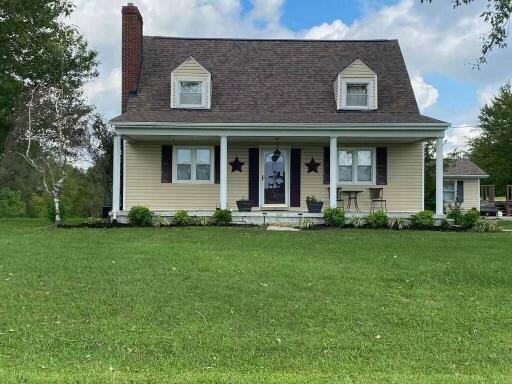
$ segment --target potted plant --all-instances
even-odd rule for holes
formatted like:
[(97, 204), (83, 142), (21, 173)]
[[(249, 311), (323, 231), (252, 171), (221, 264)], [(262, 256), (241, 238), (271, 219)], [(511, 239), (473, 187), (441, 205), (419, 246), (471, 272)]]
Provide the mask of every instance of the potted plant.
[(308, 208), (308, 212), (311, 213), (320, 213), (322, 209), (323, 205), (323, 201), (322, 201), (315, 196), (310, 195), (306, 197), (306, 203)]
[(252, 201), (249, 200), (243, 197), (243, 198), (236, 201), (237, 207), (239, 212), (251, 212), (252, 206)]

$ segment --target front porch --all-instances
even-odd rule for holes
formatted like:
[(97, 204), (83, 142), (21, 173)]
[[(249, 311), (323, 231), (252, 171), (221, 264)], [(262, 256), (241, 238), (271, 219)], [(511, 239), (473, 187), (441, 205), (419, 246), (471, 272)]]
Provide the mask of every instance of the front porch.
[[(348, 192), (357, 192), (361, 213), (354, 212), (354, 206), (348, 215), (366, 215), (370, 209), (370, 190), (376, 188), (382, 189), (389, 216), (409, 217), (423, 208), (424, 183), (423, 144), (428, 139), (437, 139), (437, 152), (442, 153), (445, 126), (422, 125), (417, 127), (401, 126), (384, 127), (373, 125), (350, 127), (322, 124), (320, 129), (309, 125), (267, 127), (233, 126), (229, 128), (203, 125), (185, 126), (125, 124), (115, 127), (114, 149), (113, 220), (124, 221), (131, 206), (143, 205), (164, 216), (172, 216), (175, 211), (185, 209), (191, 216), (208, 217), (217, 209), (231, 209), (235, 222), (257, 224), (285, 222), (297, 225), (306, 218), (320, 223), (323, 215), (307, 213), (306, 197), (312, 195), (324, 202), (324, 208), (342, 207), (341, 195), (347, 206)], [(253, 211), (249, 213), (238, 212), (236, 201), (244, 198), (251, 201)], [(437, 190), (436, 214), (442, 216), (442, 181)], [(441, 157), (436, 165), (437, 179), (442, 180), (443, 173)]]
[[(293, 210), (279, 211), (269, 210), (265, 211), (256, 210), (249, 212), (244, 212), (232, 211), (233, 224), (260, 225), (278, 224), (293, 226), (301, 226), (305, 220), (309, 220), (313, 224), (324, 224), (323, 213), (310, 213), (306, 210)], [(214, 214), (215, 210), (189, 210), (188, 213), (191, 217), (195, 217), (199, 219), (208, 219)], [(117, 213), (117, 221), (120, 223), (128, 223), (128, 211), (124, 210)], [(388, 217), (400, 217), (409, 218), (413, 215), (409, 212), (387, 212)], [(353, 217), (365, 217), (369, 212), (364, 212), (345, 212), (348, 220)], [(171, 219), (176, 211), (155, 211), (154, 213), (160, 216)]]

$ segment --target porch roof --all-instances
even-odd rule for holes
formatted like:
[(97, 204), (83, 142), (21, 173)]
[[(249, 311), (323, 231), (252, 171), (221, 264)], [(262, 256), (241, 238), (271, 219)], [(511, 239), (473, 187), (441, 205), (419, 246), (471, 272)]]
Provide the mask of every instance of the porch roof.
[(158, 123), (146, 122), (130, 123), (115, 123), (114, 129), (117, 134), (127, 138), (143, 141), (190, 140), (217, 141), (220, 136), (227, 136), (232, 141), (262, 141), (270, 139), (280, 138), (290, 141), (324, 141), (330, 137), (337, 137), (343, 142), (367, 142), (371, 139), (374, 143), (380, 141), (391, 142), (415, 142), (435, 138), (444, 138), (444, 132), (447, 126), (443, 124), (430, 123), (408, 124), (359, 123), (347, 124), (338, 124), (320, 123), (316, 124), (292, 123), (275, 124), (237, 123)]

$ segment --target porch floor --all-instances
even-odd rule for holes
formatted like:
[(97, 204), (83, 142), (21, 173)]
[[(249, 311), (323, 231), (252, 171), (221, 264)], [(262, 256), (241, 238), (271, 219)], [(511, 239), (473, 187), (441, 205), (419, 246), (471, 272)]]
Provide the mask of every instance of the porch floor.
[[(294, 226), (300, 225), (304, 219), (308, 219), (314, 224), (324, 224), (323, 213), (310, 213), (306, 210), (261, 210), (257, 209), (250, 212), (240, 212), (236, 210), (232, 210), (233, 224), (240, 224), (264, 225), (269, 224), (283, 224)], [(187, 210), (188, 214), (193, 217), (194, 216), (200, 218), (210, 217), (214, 214), (215, 210)], [(387, 214), (390, 217), (402, 217), (409, 218), (415, 213), (407, 212), (392, 212), (388, 211)], [(177, 210), (155, 210), (154, 213), (164, 217), (171, 218)], [(119, 211), (117, 215), (119, 223), (128, 223), (128, 210)], [(368, 215), (368, 211), (357, 212), (351, 211), (344, 212), (348, 218), (355, 217), (362, 217)]]

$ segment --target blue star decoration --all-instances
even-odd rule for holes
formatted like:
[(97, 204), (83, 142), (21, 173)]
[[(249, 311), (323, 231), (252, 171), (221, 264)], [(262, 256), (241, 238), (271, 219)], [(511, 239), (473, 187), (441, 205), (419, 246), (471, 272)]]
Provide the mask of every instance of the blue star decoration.
[(308, 169), (307, 173), (309, 173), (313, 172), (318, 173), (318, 169), (317, 169), (320, 164), (320, 163), (315, 162), (314, 158), (311, 158), (311, 160), (309, 163), (305, 163)]
[(236, 157), (234, 161), (229, 162), (232, 168), (232, 172), (233, 172), (237, 171), (242, 172), (242, 166), (246, 163), (239, 161), (238, 157)]

